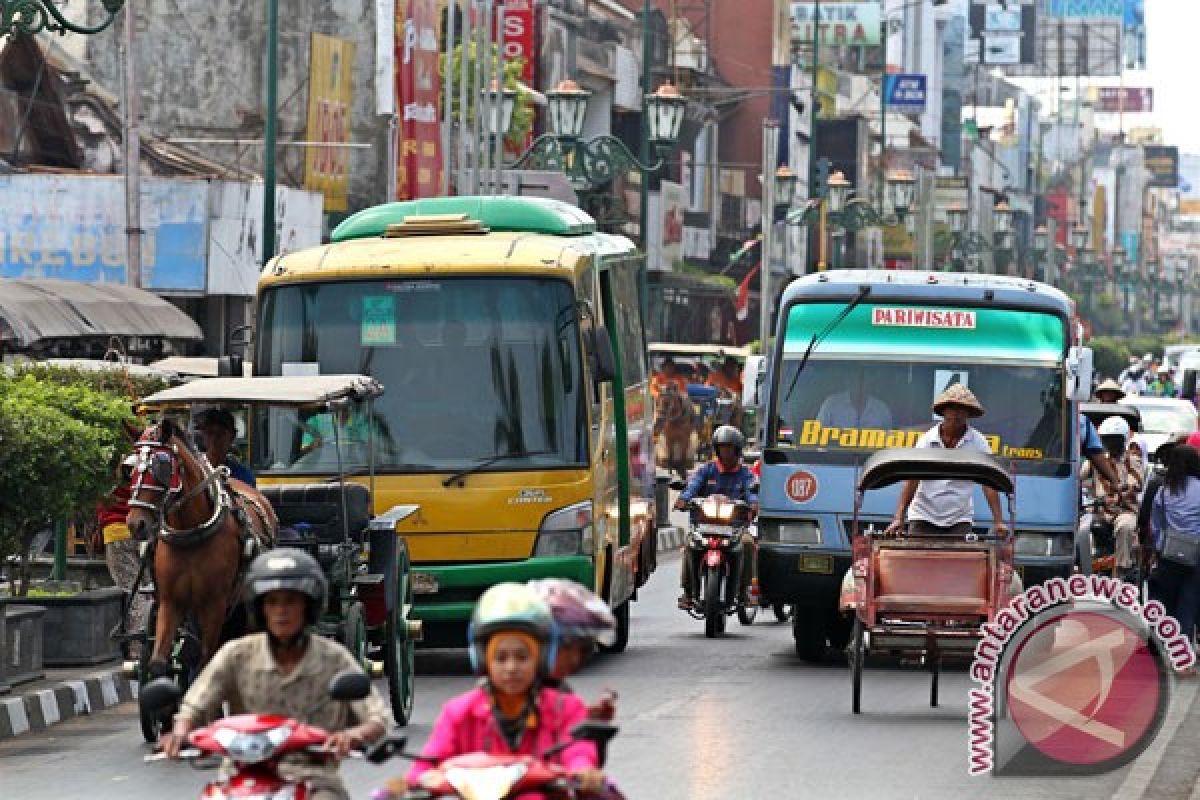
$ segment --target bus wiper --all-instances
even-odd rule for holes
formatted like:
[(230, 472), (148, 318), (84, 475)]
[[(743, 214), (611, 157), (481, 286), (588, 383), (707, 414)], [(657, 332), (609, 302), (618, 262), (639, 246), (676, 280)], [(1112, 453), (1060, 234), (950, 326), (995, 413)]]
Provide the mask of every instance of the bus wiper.
[(872, 287), (863, 285), (858, 294), (846, 306), (825, 328), (813, 335), (792, 379), (784, 399), (785, 403), (789, 400), (794, 390), (799, 376), (805, 367), (812, 353), (818, 344), (826, 338), (870, 293)]
[(549, 451), (530, 451), (518, 450), (485, 458), (443, 480), (442, 485), (448, 487), (457, 482), (460, 487), (465, 485), (465, 478), (493, 464), (506, 459), (536, 456), (549, 454)]

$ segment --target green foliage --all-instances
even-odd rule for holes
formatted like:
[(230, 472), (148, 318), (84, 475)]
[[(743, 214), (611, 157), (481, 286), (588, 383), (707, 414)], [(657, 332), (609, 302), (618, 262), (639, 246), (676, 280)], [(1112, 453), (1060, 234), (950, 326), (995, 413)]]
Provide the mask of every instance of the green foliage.
[(1121, 340), (1111, 337), (1098, 337), (1088, 341), (1088, 346), (1092, 349), (1094, 370), (1098, 376), (1115, 377), (1127, 366), (1130, 352), (1127, 345)]
[[(532, 95), (521, 88), (519, 81), (525, 66), (525, 59), (509, 59), (504, 61), (503, 72), (503, 87), (517, 92), (511, 126), (505, 140), (506, 144), (515, 148), (522, 148), (528, 135), (532, 130), (534, 115)], [(451, 87), (450, 118), (461, 123), (463, 117), (460, 108), (460, 90), (464, 44), (455, 47), (450, 66), (449, 78), (447, 74), (445, 53), (439, 57), (439, 73), (444, 84), (448, 79)], [(466, 45), (465, 51), (467, 60), (467, 105), (465, 119), (467, 124), (473, 124), (483, 88), (491, 86), (494, 74), (484, 75), (480, 84), (475, 82), (476, 45), (472, 42)], [(491, 62), (499, 57), (499, 49), (491, 44)], [(484, 66), (489, 62), (485, 57)]]
[(166, 380), (146, 375), (132, 375), (120, 370), (93, 370), (47, 365), (35, 361), (14, 365), (14, 376), (30, 376), (40, 381), (66, 386), (85, 386), (97, 391), (106, 393), (127, 399), (127, 405), (169, 386)]
[(0, 376), (0, 501), (0, 561), (22, 550), (29, 536), (53, 522), (90, 510), (111, 491), (117, 465), (129, 446), (123, 425), (135, 421), (128, 398), (91, 387), (92, 376), (73, 384), (67, 375), (39, 376), (23, 369), (14, 375)]

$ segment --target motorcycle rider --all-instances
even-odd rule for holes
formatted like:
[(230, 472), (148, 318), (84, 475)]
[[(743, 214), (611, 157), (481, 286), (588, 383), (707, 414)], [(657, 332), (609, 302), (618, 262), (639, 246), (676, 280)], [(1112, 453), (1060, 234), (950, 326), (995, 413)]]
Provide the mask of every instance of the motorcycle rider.
[[(224, 644), (185, 695), (171, 732), (163, 736), (160, 748), (171, 758), (176, 758), (193, 728), (217, 716), (226, 702), (231, 713), (277, 714), (310, 724), (332, 732), (324, 747), (341, 760), (352, 750), (381, 738), (386, 732), (390, 709), (374, 688), (366, 698), (348, 703), (326, 702), (329, 682), (339, 672), (362, 668), (342, 645), (310, 632), (326, 605), (327, 581), (319, 564), (303, 550), (281, 547), (259, 555), (250, 566), (246, 578), (250, 615), (265, 630)], [(348, 800), (348, 794), (338, 774), (336, 761), (311, 759), (295, 753), (281, 761), (280, 774), (288, 780), (307, 783), (313, 800)]]
[[(604, 599), (575, 581), (559, 578), (547, 578), (527, 583), (549, 607), (553, 617), (558, 641), (556, 659), (549, 676), (543, 681), (544, 685), (573, 693), (566, 679), (579, 672), (598, 646), (612, 646), (616, 639), (616, 620)], [(615, 712), (616, 693), (607, 689), (598, 703), (589, 706), (588, 715), (590, 719), (611, 721)]]
[[(740, 461), (745, 442), (743, 434), (733, 426), (723, 424), (712, 434), (713, 459), (695, 470), (687, 485), (678, 497), (674, 505), (676, 510), (688, 510), (691, 499), (716, 495), (724, 496), (734, 501), (742, 500), (749, 504), (751, 515), (756, 515), (758, 510), (757, 482), (752, 472)], [(746, 529), (742, 535), (742, 549), (739, 588), (748, 605), (756, 601), (750, 590), (758, 585), (754, 537)], [(692, 608), (696, 585), (695, 581), (700, 555), (686, 547), (681, 562), (681, 581), (682, 593), (678, 601), (679, 608), (685, 610)]]
[(481, 679), (477, 687), (446, 702), (421, 753), (430, 760), (416, 760), (405, 779), (389, 781), (385, 790), (400, 797), (408, 787), (436, 788), (445, 777), (436, 764), (452, 757), (474, 752), (539, 756), (554, 747), (567, 744), (548, 760), (572, 773), (585, 791), (594, 792), (604, 788), (604, 774), (599, 770), (596, 746), (589, 741), (571, 741), (571, 730), (587, 718), (587, 709), (577, 696), (543, 685), (554, 664), (556, 644), (552, 612), (533, 589), (523, 584), (502, 583), (489, 588), (477, 602), (468, 631), (470, 664)]
[(1125, 394), (1120, 385), (1114, 380), (1109, 378), (1097, 386), (1094, 391), (1094, 397), (1097, 402), (1108, 403), (1119, 403)]
[[(1126, 575), (1136, 564), (1138, 499), (1143, 487), (1144, 466), (1138, 448), (1130, 445), (1130, 427), (1124, 418), (1113, 416), (1104, 420), (1099, 427), (1098, 432), (1118, 481), (1114, 484), (1103, 475), (1098, 475), (1091, 462), (1084, 463), (1080, 474), (1092, 497), (1103, 502), (1097, 512), (1105, 523), (1112, 526), (1114, 533), (1114, 577)], [(1090, 535), (1092, 514), (1085, 514), (1081, 524), (1083, 535)]]

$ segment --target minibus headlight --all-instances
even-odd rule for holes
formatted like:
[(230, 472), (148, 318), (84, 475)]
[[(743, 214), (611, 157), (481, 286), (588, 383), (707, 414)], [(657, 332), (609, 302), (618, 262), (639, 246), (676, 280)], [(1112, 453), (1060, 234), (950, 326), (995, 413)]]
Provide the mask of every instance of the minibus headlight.
[(589, 555), (593, 553), (594, 543), (592, 519), (593, 515), (592, 502), (584, 501), (550, 513), (543, 519), (533, 553), (535, 557), (546, 556)]

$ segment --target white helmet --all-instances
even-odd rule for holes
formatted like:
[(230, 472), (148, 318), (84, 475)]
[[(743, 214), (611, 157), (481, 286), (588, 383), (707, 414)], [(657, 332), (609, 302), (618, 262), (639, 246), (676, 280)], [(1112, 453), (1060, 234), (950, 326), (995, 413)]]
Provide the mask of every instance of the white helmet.
[(1131, 432), (1130, 426), (1124, 418), (1117, 416), (1112, 416), (1105, 419), (1098, 428), (1098, 433), (1101, 437), (1108, 436), (1119, 436), (1127, 440)]

